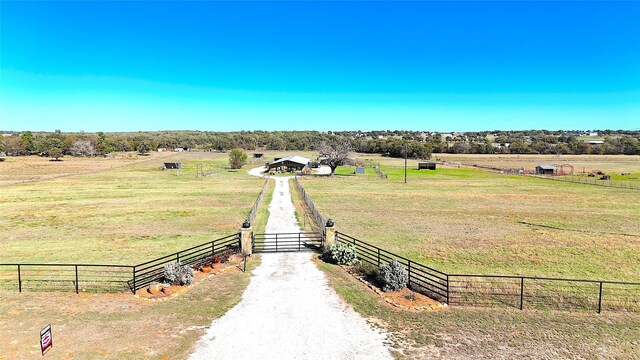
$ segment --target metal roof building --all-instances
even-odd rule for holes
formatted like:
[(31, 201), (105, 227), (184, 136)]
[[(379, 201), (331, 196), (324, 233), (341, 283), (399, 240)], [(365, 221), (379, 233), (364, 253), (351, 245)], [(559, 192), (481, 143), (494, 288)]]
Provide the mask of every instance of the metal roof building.
[(309, 168), (310, 159), (299, 156), (296, 155), (282, 158), (269, 163), (267, 167), (269, 171), (274, 170), (279, 170), (283, 172), (296, 171), (300, 171), (305, 170)]

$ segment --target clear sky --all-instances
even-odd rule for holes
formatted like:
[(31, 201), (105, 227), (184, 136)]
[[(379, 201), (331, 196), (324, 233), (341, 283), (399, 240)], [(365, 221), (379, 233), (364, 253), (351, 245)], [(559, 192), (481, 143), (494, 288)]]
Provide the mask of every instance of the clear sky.
[(640, 1), (617, 2), (535, 1), (453, 2), (316, 2), (112, 1), (34, 2), (1, 0), (0, 5), (0, 130), (124, 131), (182, 129), (201, 130), (345, 130), (400, 129), (446, 131), (530, 129), (632, 129), (640, 126)]

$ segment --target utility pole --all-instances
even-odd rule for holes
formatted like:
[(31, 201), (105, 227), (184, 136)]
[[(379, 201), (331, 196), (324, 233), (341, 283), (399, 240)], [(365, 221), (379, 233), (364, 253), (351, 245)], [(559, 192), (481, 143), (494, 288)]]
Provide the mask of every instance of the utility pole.
[(408, 147), (406, 142), (405, 145), (405, 154), (404, 171), (404, 182), (406, 185), (407, 181), (407, 165)]

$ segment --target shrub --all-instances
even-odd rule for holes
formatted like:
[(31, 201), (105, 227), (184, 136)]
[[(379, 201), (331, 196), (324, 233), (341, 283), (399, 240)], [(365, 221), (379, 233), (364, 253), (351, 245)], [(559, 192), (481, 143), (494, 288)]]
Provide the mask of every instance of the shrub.
[(380, 269), (381, 279), (383, 283), (383, 291), (387, 292), (392, 291), (398, 291), (404, 289), (407, 285), (408, 280), (408, 276), (406, 272), (403, 267), (397, 260), (393, 259), (390, 263), (381, 266)]
[(333, 244), (328, 251), (323, 252), (323, 260), (340, 265), (355, 265), (358, 261), (357, 259), (355, 246), (351, 244)]
[(374, 265), (364, 262), (360, 262), (356, 267), (356, 271), (360, 274), (370, 279), (374, 280), (378, 280), (380, 276), (380, 269)]
[(164, 281), (170, 284), (175, 285), (189, 285), (192, 283), (194, 274), (194, 269), (190, 266), (179, 263), (168, 264), (164, 266), (163, 273), (163, 277)]
[(234, 169), (239, 169), (243, 167), (246, 163), (248, 158), (248, 155), (242, 149), (238, 148), (235, 148), (230, 151), (229, 156), (229, 163), (231, 168)]

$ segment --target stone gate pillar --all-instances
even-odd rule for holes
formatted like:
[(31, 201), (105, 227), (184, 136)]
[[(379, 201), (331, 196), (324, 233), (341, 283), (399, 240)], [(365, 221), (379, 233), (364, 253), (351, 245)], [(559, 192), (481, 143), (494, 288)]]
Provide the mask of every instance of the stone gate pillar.
[(326, 224), (325, 227), (325, 234), (324, 249), (329, 249), (335, 242), (336, 234), (336, 230), (333, 222), (332, 219), (329, 219)]
[(240, 237), (241, 253), (245, 256), (250, 256), (252, 253), (252, 236), (253, 234), (251, 224), (246, 220), (242, 225), (240, 232)]

